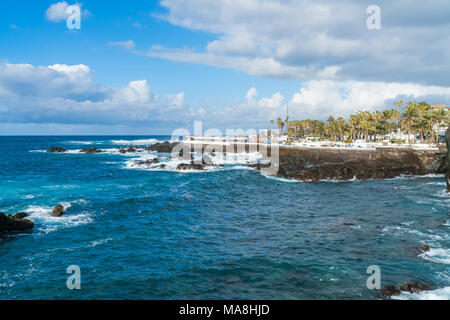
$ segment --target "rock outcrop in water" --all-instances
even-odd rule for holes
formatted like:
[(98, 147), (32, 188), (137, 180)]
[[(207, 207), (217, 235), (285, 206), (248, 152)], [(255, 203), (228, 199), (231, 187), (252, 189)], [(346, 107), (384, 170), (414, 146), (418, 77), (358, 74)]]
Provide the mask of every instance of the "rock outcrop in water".
[(172, 153), (172, 151), (174, 148), (174, 147), (178, 145), (178, 142), (176, 142), (172, 143), (167, 141), (162, 143), (158, 142), (155, 144), (145, 148), (146, 150), (150, 151), (154, 151), (160, 153)]
[(392, 286), (387, 286), (381, 289), (381, 292), (384, 297), (390, 297), (399, 295), (402, 292), (415, 293), (419, 293), (423, 291), (428, 291), (432, 290), (431, 286), (428, 284), (423, 282), (413, 281), (411, 280), (406, 283), (400, 285)]
[(138, 150), (134, 147), (122, 148), (124, 147), (117, 147), (117, 148), (121, 154), (132, 153), (138, 152), (136, 151)]
[(56, 205), (52, 213), (52, 216), (55, 217), (61, 217), (63, 215), (64, 211), (64, 207), (61, 205)]
[(90, 147), (92, 148), (84, 149), (80, 150), (79, 153), (92, 154), (102, 153), (102, 151), (100, 150), (98, 150), (94, 147)]
[(140, 160), (135, 161), (136, 164), (142, 166), (149, 166), (160, 163), (159, 159), (157, 158), (150, 160), (144, 160), (146, 161)]
[(200, 164), (192, 163), (185, 164), (187, 163), (181, 163), (183, 164), (179, 164), (176, 169), (179, 170), (183, 171), (188, 170), (204, 170), (204, 165)]
[(63, 148), (57, 147), (51, 147), (45, 152), (50, 153), (62, 153), (67, 152), (67, 150)]
[(447, 147), (446, 164), (447, 169), (446, 174), (446, 181), (447, 187), (446, 191), (450, 193), (450, 125), (446, 132), (446, 143)]
[(0, 212), (0, 235), (4, 234), (4, 233), (24, 231), (33, 229), (34, 225), (34, 222), (27, 219), (22, 219), (28, 215), (25, 213), (18, 213), (14, 215), (6, 215), (2, 212)]

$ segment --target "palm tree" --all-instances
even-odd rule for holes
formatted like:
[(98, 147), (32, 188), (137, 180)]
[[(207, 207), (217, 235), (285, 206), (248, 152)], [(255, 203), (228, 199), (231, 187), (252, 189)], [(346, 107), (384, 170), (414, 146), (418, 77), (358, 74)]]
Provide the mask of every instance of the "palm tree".
[(277, 118), (277, 126), (279, 130), (279, 134), (282, 135), (284, 126), (285, 125), (284, 121), (280, 118)]
[(406, 106), (406, 110), (403, 114), (402, 119), (400, 123), (402, 130), (405, 130), (408, 136), (408, 144), (410, 144), (410, 135), (412, 132), (413, 127), (415, 122), (416, 122), (418, 115), (418, 111), (417, 107), (414, 103)]

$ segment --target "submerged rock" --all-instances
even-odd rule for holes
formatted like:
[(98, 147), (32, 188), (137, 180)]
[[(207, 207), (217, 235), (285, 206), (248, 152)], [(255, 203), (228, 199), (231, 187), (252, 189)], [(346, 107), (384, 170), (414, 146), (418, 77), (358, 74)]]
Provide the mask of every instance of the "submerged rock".
[(100, 150), (98, 150), (94, 147), (92, 147), (88, 149), (82, 149), (82, 150), (78, 152), (80, 153), (91, 154), (102, 153), (102, 151)]
[(57, 147), (51, 147), (45, 152), (50, 153), (62, 153), (67, 152), (67, 150), (63, 148)]
[(61, 205), (56, 205), (52, 213), (52, 216), (55, 217), (59, 217), (63, 215), (64, 211), (64, 207)]
[(181, 163), (183, 164), (179, 164), (176, 169), (179, 170), (204, 170), (204, 165), (200, 164), (191, 163), (187, 164), (185, 163)]
[(427, 252), (430, 251), (430, 246), (429, 246), (425, 244), (420, 247), (420, 248), (423, 252)]
[(423, 291), (428, 291), (432, 290), (431, 286), (424, 282), (420, 282), (411, 280), (407, 282), (406, 283), (395, 286), (390, 285), (385, 287), (381, 289), (381, 292), (384, 297), (390, 297), (398, 295), (402, 292), (415, 293), (419, 293)]
[(15, 218), (16, 216), (20, 217), (24, 215), (22, 214), (10, 215), (6, 216), (2, 211), (0, 214), (0, 235), (5, 234), (3, 233), (22, 231), (33, 229), (34, 225), (34, 222), (30, 220), (26, 219), (19, 218)]

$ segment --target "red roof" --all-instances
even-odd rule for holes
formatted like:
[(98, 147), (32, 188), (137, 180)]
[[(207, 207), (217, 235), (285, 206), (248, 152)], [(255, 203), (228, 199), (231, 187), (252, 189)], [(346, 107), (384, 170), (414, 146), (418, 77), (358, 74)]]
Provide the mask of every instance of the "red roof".
[(440, 104), (436, 104), (430, 107), (433, 109), (440, 109), (444, 108), (445, 109), (450, 110), (450, 108)]

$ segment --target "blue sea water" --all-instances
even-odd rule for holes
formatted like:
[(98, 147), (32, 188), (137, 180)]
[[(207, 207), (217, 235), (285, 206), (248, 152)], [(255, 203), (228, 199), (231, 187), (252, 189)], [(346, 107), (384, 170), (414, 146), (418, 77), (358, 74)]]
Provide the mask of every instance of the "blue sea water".
[[(361, 181), (304, 183), (266, 177), (241, 165), (230, 165), (210, 171), (182, 173), (175, 170), (146, 170), (130, 166), (130, 161), (143, 155), (113, 153), (113, 147), (148, 143), (170, 139), (162, 136), (94, 136), (72, 137), (0, 137), (0, 210), (6, 214), (27, 211), (35, 224), (34, 232), (4, 236), (0, 241), (0, 299), (380, 299), (379, 291), (367, 289), (367, 268), (372, 265), (380, 266), (382, 285), (401, 283), (411, 279), (430, 283), (434, 291), (417, 295), (401, 294), (404, 299), (450, 298), (450, 261), (449, 214), (450, 196), (444, 192), (445, 186), (443, 176), (405, 177), (382, 181)], [(77, 264), (81, 269), (81, 290), (68, 290), (66, 268)], [(90, 146), (111, 151), (101, 154), (79, 154), (76, 150)], [(67, 208), (63, 218), (54, 218), (49, 215), (56, 204), (62, 204)], [(51, 146), (58, 146), (75, 151), (63, 154), (53, 154), (42, 152)], [(423, 244), (431, 245), (431, 251), (424, 254), (416, 249)]]

